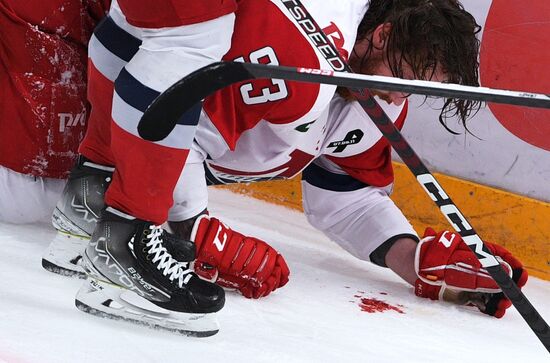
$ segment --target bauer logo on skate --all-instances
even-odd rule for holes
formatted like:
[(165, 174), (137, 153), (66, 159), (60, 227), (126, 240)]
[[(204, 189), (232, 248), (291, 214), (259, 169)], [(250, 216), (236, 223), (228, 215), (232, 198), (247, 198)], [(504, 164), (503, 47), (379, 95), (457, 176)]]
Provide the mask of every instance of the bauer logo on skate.
[(154, 293), (152, 285), (151, 285), (145, 281), (141, 275), (132, 267), (130, 267), (129, 266), (128, 271), (133, 278), (138, 281), (143, 288), (152, 293)]

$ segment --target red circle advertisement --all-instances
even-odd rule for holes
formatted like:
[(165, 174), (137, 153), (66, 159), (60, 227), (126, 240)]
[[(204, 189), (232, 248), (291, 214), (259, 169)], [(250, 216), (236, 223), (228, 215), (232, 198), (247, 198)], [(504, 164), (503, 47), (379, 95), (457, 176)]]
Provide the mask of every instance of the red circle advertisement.
[[(509, 0), (494, 0), (486, 20), (481, 49), (480, 60), (480, 76), (482, 85), (487, 87), (528, 91), (538, 93), (550, 94), (550, 0), (529, 0), (525, 1)], [(537, 147), (550, 151), (550, 110), (529, 108), (495, 104), (489, 104), (489, 108), (501, 124), (517, 137)]]

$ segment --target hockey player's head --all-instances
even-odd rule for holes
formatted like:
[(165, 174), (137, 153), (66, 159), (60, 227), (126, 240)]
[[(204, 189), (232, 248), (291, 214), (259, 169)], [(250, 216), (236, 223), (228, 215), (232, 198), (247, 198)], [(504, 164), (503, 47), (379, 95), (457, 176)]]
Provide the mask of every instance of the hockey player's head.
[[(478, 87), (478, 56), (480, 43), (477, 36), (481, 28), (471, 14), (467, 12), (457, 0), (371, 0), (368, 11), (359, 26), (356, 44), (350, 62), (355, 71), (363, 73), (383, 73), (385, 69), (390, 75), (402, 78), (442, 81)], [(446, 129), (452, 132), (445, 123), (448, 118), (456, 116), (466, 127), (466, 120), (479, 109), (480, 102), (452, 99), (446, 99), (439, 119)]]

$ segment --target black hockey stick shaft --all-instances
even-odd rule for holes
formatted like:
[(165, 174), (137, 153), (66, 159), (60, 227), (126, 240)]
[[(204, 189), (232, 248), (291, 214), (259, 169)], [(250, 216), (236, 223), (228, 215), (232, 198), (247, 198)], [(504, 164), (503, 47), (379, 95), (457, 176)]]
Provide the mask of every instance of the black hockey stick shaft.
[[(407, 80), (391, 77), (375, 76), (316, 69), (279, 66), (247, 63), (244, 67), (241, 63), (218, 62), (200, 69), (177, 82), (152, 103), (142, 118), (140, 124), (140, 135), (149, 140), (156, 141), (163, 139), (170, 133), (177, 123), (180, 115), (190, 108), (190, 100), (202, 99), (215, 91), (237, 82), (261, 78), (281, 79), (304, 82), (330, 84), (355, 89), (375, 89), (440, 97), (458, 98), (488, 102), (540, 108), (550, 109), (550, 97), (544, 94), (457, 85), (426, 81)], [(175, 108), (168, 110), (163, 110), (165, 98), (173, 98), (178, 100), (170, 103)], [(187, 92), (186, 87), (192, 88), (192, 92)], [(158, 116), (165, 115), (159, 120)]]
[[(406, 80), (392, 77), (374, 76), (361, 74), (337, 72), (326, 70), (278, 66), (247, 63), (244, 67), (240, 63), (218, 62), (200, 69), (177, 82), (157, 98), (149, 107), (140, 121), (140, 133), (146, 140), (157, 141), (162, 140), (173, 130), (179, 118), (190, 106), (188, 99), (184, 98), (177, 98), (191, 95), (190, 100), (201, 99), (218, 90), (237, 82), (246, 81), (259, 78), (284, 79), (294, 81), (329, 84), (354, 89), (377, 89), (387, 91), (393, 91), (439, 97), (448, 97), (529, 107), (550, 109), (550, 97), (544, 94), (505, 90), (482, 87), (475, 87), (426, 81)], [(167, 98), (177, 99), (169, 104), (175, 108), (169, 110), (163, 109)], [(165, 116), (160, 122), (158, 116)], [(192, 88), (191, 93), (184, 88)]]
[[(466, 243), (512, 303), (548, 351), (550, 353), (550, 328), (542, 317), (501, 266), (485, 245), (474, 229), (433, 176), (384, 111), (367, 89), (353, 88), (351, 90), (367, 114), (390, 143), (393, 148), (415, 176), (424, 189), (453, 227), (463, 238)], [(310, 36), (310, 40), (317, 46), (315, 39), (319, 36), (327, 43), (320, 45), (331, 47), (333, 52), (344, 65), (345, 71), (353, 73), (353, 71), (305, 7), (300, 0), (280, 0), (285, 4), (291, 15), (295, 17), (304, 32)], [(318, 49), (335, 71), (340, 69), (333, 68), (336, 63), (329, 61), (326, 50)]]

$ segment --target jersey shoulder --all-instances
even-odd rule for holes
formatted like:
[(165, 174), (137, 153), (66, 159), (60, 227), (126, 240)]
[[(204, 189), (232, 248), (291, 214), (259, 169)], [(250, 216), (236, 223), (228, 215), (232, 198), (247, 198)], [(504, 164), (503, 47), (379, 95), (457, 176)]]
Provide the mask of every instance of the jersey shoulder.
[[(329, 85), (309, 84), (278, 80), (254, 80), (235, 84), (216, 93), (205, 100), (204, 107), (205, 111), (232, 148), (243, 132), (255, 126), (262, 120), (275, 124), (287, 124), (299, 120), (304, 122), (314, 120), (325, 110), (336, 88)], [(263, 0), (244, 0), (239, 2), (231, 48), (223, 60), (312, 68), (327, 68), (326, 62), (319, 51), (315, 49), (313, 40), (305, 34), (292, 14), (292, 9), (288, 9), (283, 5), (293, 2), (286, 2)], [(350, 21), (343, 21), (351, 11), (329, 11), (333, 9), (347, 9), (345, 1), (338, 6), (338, 1), (330, 0), (326, 2), (308, 1), (306, 6), (338, 47), (349, 53), (354, 42), (356, 32), (351, 30)]]

